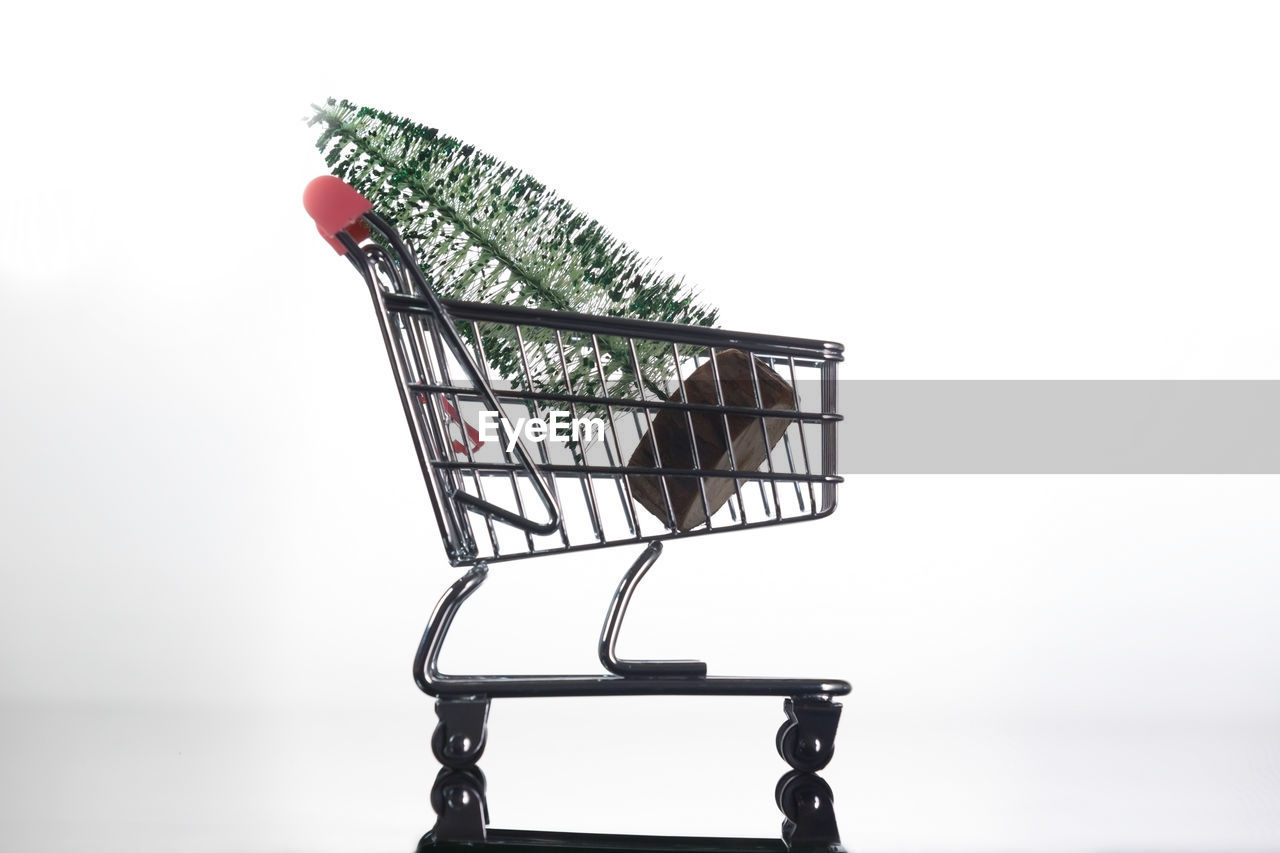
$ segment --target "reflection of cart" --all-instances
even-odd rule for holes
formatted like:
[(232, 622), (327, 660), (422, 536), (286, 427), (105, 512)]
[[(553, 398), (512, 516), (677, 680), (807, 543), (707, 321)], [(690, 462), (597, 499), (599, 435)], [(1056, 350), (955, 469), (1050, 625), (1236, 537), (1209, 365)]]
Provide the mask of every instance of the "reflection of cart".
[[(844, 681), (789, 678), (708, 677), (702, 661), (621, 660), (615, 653), (616, 638), (633, 589), (661, 553), (661, 540), (824, 517), (835, 508), (835, 372), (843, 349), (837, 344), (602, 316), (440, 300), (399, 235), (359, 194), (335, 177), (322, 177), (311, 183), (304, 200), (322, 235), (359, 270), (369, 287), (446, 551), (452, 564), (471, 568), (443, 595), (426, 629), (413, 668), (420, 689), (438, 699), (433, 751), (445, 767), (466, 770), (484, 752), (489, 701), (494, 697), (650, 694), (782, 695), (787, 716), (776, 741), (781, 756), (797, 770), (814, 771), (829, 763), (841, 709), (832, 698), (850, 692)], [(492, 562), (630, 543), (647, 545), (619, 584), (598, 643), (605, 675), (445, 675), (436, 665), (444, 639), (459, 606), (481, 585)], [(565, 412), (572, 423), (591, 421), (576, 437), (566, 423), (564, 441), (546, 440), (543, 430), (521, 431), (520, 421), (556, 422), (553, 412)], [(766, 399), (766, 387), (790, 389), (787, 400)]]
[[(555, 849), (585, 853), (741, 853), (847, 853), (840, 840), (831, 787), (816, 773), (790, 770), (774, 785), (775, 801), (784, 816), (780, 838), (670, 837), (491, 829), (487, 827), (488, 806), (484, 774), (475, 767), (462, 770), (441, 769), (430, 794), (440, 818), (419, 843), (418, 852), (455, 850), (470, 853), (491, 849), (507, 853), (543, 853)], [(698, 765), (673, 765), (664, 781), (679, 791), (683, 782), (697, 783), (682, 789), (706, 796), (705, 771)], [(560, 781), (559, 768), (552, 762), (546, 766), (545, 783), (555, 787)]]

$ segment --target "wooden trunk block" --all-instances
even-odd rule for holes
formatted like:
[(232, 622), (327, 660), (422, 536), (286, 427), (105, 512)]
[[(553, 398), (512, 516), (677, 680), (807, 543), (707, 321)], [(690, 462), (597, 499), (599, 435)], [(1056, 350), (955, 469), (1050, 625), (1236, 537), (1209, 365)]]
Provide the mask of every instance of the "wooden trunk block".
[[(792, 422), (788, 419), (664, 409), (654, 416), (651, 430), (643, 437), (627, 464), (632, 467), (694, 468), (733, 471), (729, 447), (738, 472), (755, 473)], [(718, 352), (715, 358), (722, 397), (718, 397), (711, 361), (702, 365), (683, 381), (689, 403), (760, 408), (768, 410), (793, 410), (795, 406), (794, 390), (783, 378), (759, 360), (735, 348)], [(706, 510), (703, 503), (698, 477), (630, 475), (628, 479), (633, 498), (665, 523), (673, 514), (677, 531), (685, 531), (702, 524), (721, 507), (735, 491), (734, 478), (705, 477)], [(758, 405), (751, 372), (754, 367), (760, 395)], [(671, 500), (670, 514), (662, 484), (664, 479)], [(697, 446), (697, 463), (691, 448)], [(690, 439), (690, 421), (693, 428), (693, 443)]]

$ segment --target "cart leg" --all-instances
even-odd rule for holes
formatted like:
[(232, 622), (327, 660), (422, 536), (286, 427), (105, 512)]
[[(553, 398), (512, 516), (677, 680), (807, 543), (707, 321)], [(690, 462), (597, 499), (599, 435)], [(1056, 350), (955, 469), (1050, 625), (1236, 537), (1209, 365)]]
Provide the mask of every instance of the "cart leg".
[(484, 841), (486, 837), (486, 826), (489, 820), (486, 795), (486, 781), (484, 775), (477, 766), (462, 770), (443, 768), (438, 774), (431, 792), (431, 804), (438, 817), (429, 838), (434, 841)]
[(635, 588), (661, 554), (661, 541), (652, 541), (624, 576), (617, 589), (606, 616), (598, 646), (599, 659), (604, 667), (611, 673), (625, 677), (661, 676), (706, 677), (707, 666), (704, 662), (695, 660), (642, 660), (620, 659), (616, 652), (617, 636)]
[(488, 697), (474, 697), (439, 699), (435, 704), (438, 721), (432, 737), (432, 750), (438, 760), (447, 768), (462, 769), (472, 767), (483, 754), (487, 739), (487, 719), (490, 703)]
[(784, 699), (784, 710), (788, 718), (777, 733), (776, 744), (780, 755), (790, 766), (800, 771), (817, 771), (825, 767), (831, 760), (842, 706), (827, 696), (801, 696)]
[(782, 828), (782, 837), (789, 849), (820, 849), (826, 853), (833, 851), (843, 851), (835, 818), (832, 793), (828, 784), (814, 773), (794, 770), (780, 778), (775, 791), (775, 799), (785, 818)]

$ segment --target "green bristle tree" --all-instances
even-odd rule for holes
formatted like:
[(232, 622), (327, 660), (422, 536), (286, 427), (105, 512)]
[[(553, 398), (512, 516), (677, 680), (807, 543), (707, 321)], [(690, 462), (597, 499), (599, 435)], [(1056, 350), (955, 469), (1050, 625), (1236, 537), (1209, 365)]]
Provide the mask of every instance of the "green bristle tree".
[[(321, 131), (316, 143), (332, 172), (366, 195), (377, 211), (394, 223), (414, 253), (425, 276), (445, 298), (706, 326), (715, 326), (718, 311), (697, 301), (695, 293), (679, 278), (666, 274), (536, 179), (457, 139), (389, 113), (330, 99), (310, 119)], [(665, 398), (675, 366), (669, 346), (637, 339), (634, 359), (624, 340), (601, 336), (598, 347), (565, 347), (566, 366), (555, 355), (553, 332), (527, 327), (524, 338), (524, 360), (512, 329), (485, 324), (478, 340), (490, 365), (518, 387), (541, 392), (583, 392), (584, 387), (600, 389), (599, 372), (608, 376), (609, 396)], [(526, 383), (522, 366), (527, 363), (530, 374)]]

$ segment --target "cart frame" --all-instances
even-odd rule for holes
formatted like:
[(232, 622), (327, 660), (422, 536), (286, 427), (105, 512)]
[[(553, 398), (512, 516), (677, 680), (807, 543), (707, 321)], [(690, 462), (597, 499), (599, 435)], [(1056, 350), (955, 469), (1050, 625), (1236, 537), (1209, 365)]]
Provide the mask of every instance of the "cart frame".
[[(833, 698), (850, 693), (849, 683), (835, 679), (712, 677), (701, 660), (625, 660), (616, 654), (616, 641), (634, 590), (659, 557), (663, 540), (824, 517), (834, 511), (837, 484), (835, 372), (843, 347), (829, 342), (520, 307), (450, 301), (439, 298), (396, 229), (345, 183), (326, 176), (309, 186), (307, 205), (322, 236), (352, 263), (369, 289), (434, 512), (451, 564), (470, 569), (444, 592), (428, 622), (412, 664), (417, 687), (437, 699), (433, 752), (446, 769), (467, 770), (484, 754), (490, 699), (504, 697), (638, 695), (782, 696), (787, 717), (776, 737), (778, 752), (798, 772), (818, 771), (831, 760), (841, 707)], [(458, 675), (441, 673), (437, 660), (458, 609), (485, 582), (490, 562), (630, 543), (645, 545), (621, 580), (605, 615), (597, 650), (606, 674)], [(635, 339), (669, 342), (679, 368), (679, 346), (708, 348), (713, 372), (719, 348), (738, 348), (789, 365), (794, 379), (797, 359), (814, 364), (821, 381), (821, 409), (804, 411), (797, 393), (793, 409), (765, 409), (753, 368), (756, 406), (726, 405), (716, 373), (716, 404), (697, 403), (682, 393), (669, 399), (621, 399), (609, 396), (602, 367), (600, 394), (577, 392), (568, 382), (562, 392), (496, 388), (487, 374), (480, 322), (551, 330), (564, 365), (563, 329), (571, 329), (598, 348), (604, 335), (627, 340), (637, 377), (641, 374)], [(606, 465), (588, 465), (585, 454), (569, 465), (554, 464), (544, 452), (538, 458), (500, 423), (502, 447), (511, 446), (500, 461), (479, 462), (465, 442), (461, 451), (448, 440), (450, 409), (457, 424), (463, 397), (502, 412), (502, 401), (538, 406), (538, 400), (606, 408), (613, 427), (615, 406), (644, 410), (652, 433), (652, 412), (669, 408), (687, 419), (700, 412), (723, 418), (727, 435), (730, 417), (763, 419), (782, 418), (795, 423), (801, 454), (786, 446), (789, 470), (778, 470), (771, 458), (758, 470), (738, 469), (729, 438), (730, 471), (702, 467), (694, 448), (694, 467), (656, 467), (641, 469), (622, 464), (620, 443)], [(659, 476), (670, 513), (669, 477), (696, 478), (706, 506), (705, 479), (732, 477), (737, 502), (730, 501), (731, 524), (714, 525), (710, 510), (701, 528), (681, 531), (670, 514), (665, 530), (645, 532), (637, 520), (629, 482), (634, 476)], [(597, 540), (571, 543), (563, 521), (556, 478), (568, 476), (581, 482)], [(614, 481), (631, 529), (623, 537), (605, 535), (594, 485), (598, 478)], [(486, 498), (482, 477), (510, 479), (515, 509)], [(528, 543), (527, 550), (501, 553), (494, 522), (518, 530)], [(751, 522), (739, 482), (757, 481), (766, 516)], [(777, 485), (793, 485), (801, 512), (785, 517)], [(486, 556), (470, 516), (483, 518), (495, 553)], [(816, 469), (811, 467), (805, 427), (820, 437)], [(563, 543), (549, 549), (538, 544), (557, 534)], [(470, 322), (471, 344), (458, 331)], [(451, 379), (449, 368), (462, 370), (461, 382)]]

